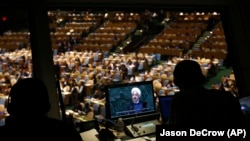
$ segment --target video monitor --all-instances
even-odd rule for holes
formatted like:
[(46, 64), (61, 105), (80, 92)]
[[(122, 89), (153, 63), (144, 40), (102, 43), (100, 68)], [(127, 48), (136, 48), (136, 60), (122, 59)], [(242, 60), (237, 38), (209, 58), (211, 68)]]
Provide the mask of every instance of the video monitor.
[[(140, 82), (121, 84), (111, 85), (107, 87), (106, 102), (106, 118), (110, 119), (115, 120), (119, 118), (124, 118), (122, 119), (143, 115), (151, 114), (156, 112), (154, 93), (152, 81), (142, 81), (144, 82)], [(133, 90), (134, 94), (131, 94)]]
[(174, 96), (175, 95), (168, 95), (164, 96), (160, 96), (158, 97), (159, 101), (159, 106), (162, 120), (163, 125), (165, 122), (166, 124), (170, 116), (171, 106), (172, 100)]

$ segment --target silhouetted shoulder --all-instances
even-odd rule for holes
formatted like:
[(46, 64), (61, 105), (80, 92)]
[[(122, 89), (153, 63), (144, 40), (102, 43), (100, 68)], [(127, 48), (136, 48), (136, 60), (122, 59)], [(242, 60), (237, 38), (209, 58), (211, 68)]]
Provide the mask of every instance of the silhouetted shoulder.
[(233, 93), (217, 90), (210, 90), (204, 89), (195, 94), (189, 94), (181, 92), (176, 94), (173, 99), (172, 103), (171, 116), (171, 124), (187, 125), (197, 126), (213, 126), (217, 127), (224, 126), (233, 126), (242, 124), (243, 115), (240, 106), (238, 99), (231, 94)]
[(8, 140), (50, 140), (71, 141), (82, 141), (82, 139), (79, 133), (72, 127), (60, 120), (46, 117), (47, 118), (38, 118), (37, 121), (33, 120), (31, 120), (31, 122), (27, 124), (15, 124), (14, 126), (10, 125), (6, 126), (2, 126), (0, 129), (1, 133), (1, 141)]
[(227, 103), (231, 105), (237, 104), (238, 106), (240, 105), (239, 100), (238, 98), (234, 96), (231, 92), (227, 91), (212, 89), (207, 91), (209, 91), (209, 96), (215, 100), (213, 101), (218, 101), (222, 103)]

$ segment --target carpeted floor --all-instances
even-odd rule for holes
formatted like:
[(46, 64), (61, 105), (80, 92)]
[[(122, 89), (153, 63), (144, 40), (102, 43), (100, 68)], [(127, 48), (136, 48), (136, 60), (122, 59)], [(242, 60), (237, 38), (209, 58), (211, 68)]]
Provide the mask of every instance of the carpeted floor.
[(227, 68), (223, 66), (221, 67), (220, 68), (215, 76), (209, 78), (207, 82), (205, 83), (205, 87), (207, 88), (211, 88), (212, 84), (216, 84), (220, 83), (223, 76), (227, 75), (229, 76), (232, 72), (232, 68)]

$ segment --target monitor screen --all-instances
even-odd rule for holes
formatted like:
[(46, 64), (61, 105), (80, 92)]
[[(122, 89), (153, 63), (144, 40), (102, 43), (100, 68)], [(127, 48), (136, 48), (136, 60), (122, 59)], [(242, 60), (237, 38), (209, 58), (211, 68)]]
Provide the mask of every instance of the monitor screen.
[(114, 120), (120, 118), (130, 118), (139, 115), (144, 115), (154, 113), (156, 112), (154, 93), (152, 81), (142, 81), (144, 82), (139, 82), (122, 84), (112, 85), (107, 87), (106, 102), (106, 118), (108, 118)]
[(174, 95), (167, 95), (165, 96), (160, 96), (158, 97), (159, 101), (159, 105), (162, 121), (162, 123), (166, 123), (168, 120), (170, 116), (171, 104), (172, 100)]

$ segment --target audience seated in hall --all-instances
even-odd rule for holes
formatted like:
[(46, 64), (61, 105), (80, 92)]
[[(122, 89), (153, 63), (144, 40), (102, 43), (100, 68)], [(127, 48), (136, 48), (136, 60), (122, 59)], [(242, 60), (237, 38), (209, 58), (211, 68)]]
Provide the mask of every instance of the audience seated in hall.
[[(59, 64), (61, 73), (61, 78), (60, 82), (62, 91), (68, 93), (72, 92), (74, 87), (79, 87), (78, 96), (75, 95), (78, 93), (72, 93), (70, 97), (71, 102), (71, 106), (77, 104), (77, 101), (83, 102), (84, 98), (88, 95), (92, 95), (94, 98), (104, 100), (105, 94), (98, 89), (96, 89), (96, 86), (103, 85), (108, 85), (114, 83), (130, 83), (136, 81), (153, 80), (158, 79), (160, 82), (155, 85), (155, 90), (157, 91), (161, 88), (167, 89), (164, 95), (168, 95), (168, 92), (176, 87), (172, 79), (173, 78), (172, 74), (175, 64), (180, 60), (175, 60), (183, 50), (181, 49), (189, 48), (191, 44), (194, 44), (195, 39), (200, 36), (200, 29), (204, 30), (206, 23), (194, 22), (196, 21), (185, 23), (188, 21), (175, 21), (170, 24), (165, 26), (169, 28), (165, 28), (162, 33), (144, 46), (147, 46), (146, 50), (143, 50), (143, 45), (136, 56), (133, 53), (123, 54), (123, 50), (115, 55), (110, 51), (110, 47), (115, 48), (117, 41), (122, 42), (123, 37), (127, 36), (136, 26), (134, 22), (129, 22), (118, 24), (111, 22), (108, 24), (106, 23), (102, 30), (96, 30), (101, 32), (95, 33), (90, 33), (95, 30), (88, 30), (84, 31), (84, 37), (91, 39), (86, 41), (79, 39), (74, 44), (74, 46), (67, 46), (70, 40), (75, 39), (75, 32), (80, 30), (73, 27), (80, 24), (72, 23), (70, 22), (65, 24), (67, 28), (71, 26), (74, 30), (68, 40), (64, 41), (61, 37), (59, 41), (56, 37), (62, 36), (65, 34), (58, 34), (51, 37), (53, 42), (56, 42), (57, 49), (53, 57), (54, 61)], [(12, 79), (12, 86), (18, 80), (23, 78), (32, 76), (31, 52), (30, 48), (25, 48), (21, 50), (16, 50), (13, 52), (4, 52), (5, 54), (0, 57), (1, 63), (11, 65), (5, 68), (0, 65), (2, 72), (10, 72), (10, 77), (19, 73), (19, 77)], [(162, 68), (160, 67), (154, 70), (150, 68), (157, 63), (161, 63), (167, 55), (172, 64), (168, 64)], [(217, 69), (209, 69), (209, 65), (206, 64), (205, 74), (215, 74)], [(121, 81), (112, 81), (114, 76), (111, 70), (114, 70), (121, 73), (117, 73)], [(54, 31), (61, 31), (66, 28), (55, 28)], [(159, 77), (159, 73), (167, 76), (163, 78)], [(2, 89), (4, 92), (9, 93), (9, 89)], [(96, 26), (96, 23), (92, 21), (91, 26)], [(91, 73), (95, 73), (95, 77), (91, 77)], [(164, 83), (165, 79), (169, 81), (168, 83)], [(94, 78), (94, 83), (89, 84)], [(194, 56), (194, 52), (190, 52), (192, 56)], [(211, 63), (212, 68), (215, 67)], [(146, 69), (147, 73), (143, 73)], [(203, 53), (198, 55), (199, 56), (203, 55)], [(106, 60), (108, 63), (104, 64)], [(18, 66), (24, 66), (19, 68)], [(213, 54), (217, 52), (212, 52)]]

